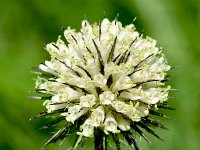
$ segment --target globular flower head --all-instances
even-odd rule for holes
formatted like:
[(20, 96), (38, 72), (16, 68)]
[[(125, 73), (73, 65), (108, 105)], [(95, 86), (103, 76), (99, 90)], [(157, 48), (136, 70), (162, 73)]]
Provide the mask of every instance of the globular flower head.
[(61, 119), (53, 122), (63, 122), (63, 127), (55, 133), (51, 139), (47, 141), (46, 145), (57, 140), (61, 137), (66, 136), (72, 128), (76, 127), (74, 131), (79, 137), (76, 141), (75, 146), (76, 148), (83, 138), (95, 138), (95, 148), (102, 147), (102, 149), (106, 149), (107, 136), (112, 135), (117, 148), (120, 149), (120, 141), (118, 135), (122, 134), (130, 145), (136, 149), (138, 148), (135, 142), (135, 138), (132, 133), (135, 132), (146, 139), (150, 143), (141, 129), (143, 129), (159, 138), (160, 137), (149, 128), (149, 124), (163, 128), (165, 127), (153, 118), (152, 115), (156, 115), (164, 117), (164, 115), (157, 112), (157, 108), (169, 108), (167, 104), (168, 94), (171, 87), (165, 86), (166, 74), (170, 67), (167, 62), (162, 50), (156, 47), (156, 40), (149, 37), (144, 38), (143, 35), (137, 32), (135, 26), (132, 24), (123, 27), (120, 21), (115, 20), (111, 22), (106, 18), (99, 24), (90, 25), (88, 21), (84, 19), (80, 33), (69, 27), (64, 32), (64, 36), (67, 42), (66, 44), (59, 36), (58, 41), (46, 45), (46, 49), (52, 58), (48, 61), (45, 61), (44, 64), (40, 64), (38, 70), (40, 75), (37, 80), (36, 85), (36, 91), (48, 96), (42, 96), (38, 99), (45, 99), (44, 104), (47, 110), (38, 116), (57, 114)]

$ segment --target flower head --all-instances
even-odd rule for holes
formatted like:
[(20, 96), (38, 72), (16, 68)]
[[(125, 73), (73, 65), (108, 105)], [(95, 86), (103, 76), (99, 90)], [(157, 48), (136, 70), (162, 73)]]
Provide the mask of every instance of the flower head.
[(159, 138), (160, 137), (149, 128), (149, 124), (163, 128), (163, 125), (151, 117), (152, 115), (165, 116), (155, 111), (159, 108), (169, 108), (167, 104), (168, 95), (170, 87), (165, 85), (165, 81), (167, 81), (166, 74), (170, 68), (163, 53), (156, 45), (156, 40), (149, 37), (144, 38), (143, 35), (137, 32), (135, 26), (132, 24), (123, 27), (120, 21), (115, 20), (111, 22), (106, 18), (99, 24), (90, 25), (88, 21), (84, 19), (80, 33), (69, 27), (64, 32), (66, 43), (59, 37), (57, 41), (46, 45), (46, 49), (52, 58), (43, 64), (40, 64), (38, 70), (40, 73), (36, 83), (36, 91), (48, 96), (41, 96), (40, 99), (45, 99), (44, 104), (47, 110), (38, 116), (57, 114), (60, 119), (56, 119), (53, 123), (57, 123), (62, 121), (63, 127), (59, 130), (53, 136), (45, 145), (54, 142), (70, 133), (74, 127), (75, 131), (79, 137), (76, 141), (75, 147), (77, 147), (82, 138), (95, 138), (95, 147), (102, 147), (104, 150), (107, 141), (106, 137), (111, 134), (118, 149), (120, 149), (120, 144), (118, 135), (122, 134), (130, 145), (136, 149), (138, 149), (132, 132), (136, 132), (150, 143), (150, 142), (144, 134), (141, 128), (154, 135)]

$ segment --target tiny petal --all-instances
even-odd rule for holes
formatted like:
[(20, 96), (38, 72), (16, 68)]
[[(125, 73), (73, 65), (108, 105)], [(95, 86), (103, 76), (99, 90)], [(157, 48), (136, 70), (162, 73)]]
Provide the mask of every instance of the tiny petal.
[(98, 74), (94, 76), (94, 81), (96, 82), (96, 86), (98, 86), (102, 88), (106, 85), (107, 80), (102, 74)]
[(117, 120), (118, 126), (122, 131), (126, 131), (130, 130), (130, 123), (120, 115), (118, 115)]

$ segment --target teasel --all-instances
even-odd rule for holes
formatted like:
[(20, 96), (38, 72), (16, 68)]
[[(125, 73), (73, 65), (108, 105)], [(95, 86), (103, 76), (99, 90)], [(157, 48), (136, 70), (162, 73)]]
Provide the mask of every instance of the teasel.
[(39, 75), (36, 82), (35, 91), (38, 95), (31, 98), (36, 99), (44, 100), (43, 104), (47, 110), (30, 119), (48, 116), (52, 116), (53, 120), (41, 128), (48, 128), (52, 126), (57, 126), (60, 128), (55, 133), (44, 145), (45, 146), (67, 137), (74, 133), (77, 135), (72, 148), (77, 149), (81, 146), (89, 139), (94, 139), (94, 150), (108, 150), (108, 141), (112, 140), (115, 144), (117, 150), (121, 149), (121, 142), (124, 138), (132, 149), (139, 150), (136, 141), (137, 135), (145, 139), (151, 146), (152, 144), (146, 135), (148, 133), (163, 141), (150, 127), (157, 127), (167, 129), (164, 125), (157, 120), (155, 116), (166, 118), (170, 117), (157, 111), (160, 109), (173, 109), (168, 105), (169, 93), (171, 87), (165, 83), (169, 80), (167, 73), (171, 68), (168, 64), (166, 58), (161, 49), (156, 46), (156, 40), (149, 37), (143, 37), (143, 34), (136, 31), (134, 23), (123, 27), (121, 23), (116, 19), (111, 22), (105, 17), (100, 24), (95, 23), (91, 26), (87, 20), (83, 20), (80, 32), (77, 32), (69, 27), (63, 31), (67, 43), (62, 40), (59, 35), (57, 42), (45, 45), (45, 48), (52, 58), (42, 64), (33, 72)]

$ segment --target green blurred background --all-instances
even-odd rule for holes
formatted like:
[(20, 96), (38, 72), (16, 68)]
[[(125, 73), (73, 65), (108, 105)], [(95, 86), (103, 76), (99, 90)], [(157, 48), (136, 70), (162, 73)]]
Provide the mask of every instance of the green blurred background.
[[(135, 23), (138, 30), (141, 31), (144, 29), (144, 35), (148, 35), (158, 40), (158, 45), (164, 47), (164, 52), (167, 56), (169, 63), (176, 68), (169, 72), (174, 79), (170, 84), (179, 90), (170, 94), (178, 98), (170, 100), (170, 104), (178, 109), (168, 113), (177, 120), (162, 120), (171, 131), (155, 130), (165, 139), (164, 143), (148, 135), (153, 142), (155, 146), (151, 147), (143, 140), (138, 144), (142, 150), (149, 150), (153, 149), (158, 150), (200, 150), (200, 50), (200, 0), (0, 0), (0, 150), (22, 150), (26, 149), (33, 150), (38, 150), (50, 135), (46, 132), (36, 130), (43, 123), (42, 120), (29, 122), (30, 117), (44, 109), (41, 102), (27, 99), (28, 91), (34, 88), (34, 75), (30, 73), (32, 67), (38, 66), (38, 64), (49, 58), (48, 54), (43, 50), (43, 45), (56, 40), (58, 36), (63, 34), (60, 28), (70, 26), (79, 30), (81, 21), (86, 18), (92, 23), (100, 20), (105, 16), (113, 20), (119, 13), (119, 20), (125, 25), (131, 23), (134, 18), (137, 17)], [(45, 149), (52, 150), (62, 150), (67, 149), (67, 142), (60, 146), (59, 142), (49, 146)]]

